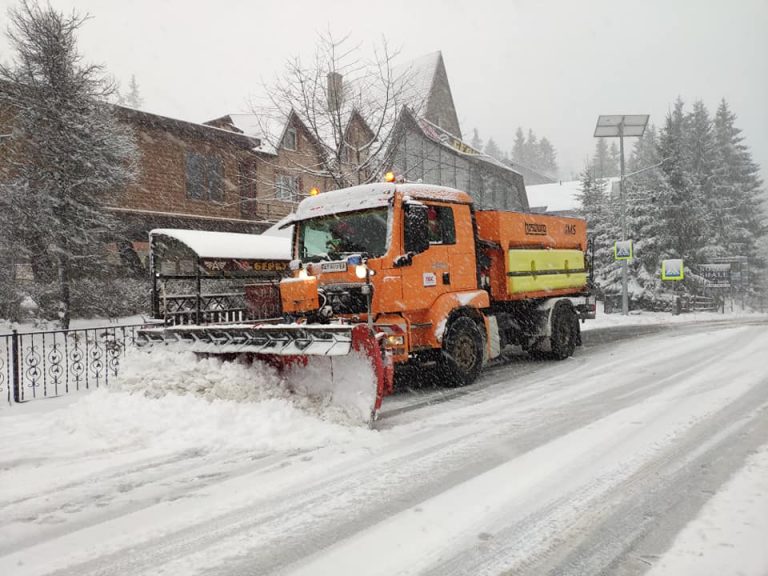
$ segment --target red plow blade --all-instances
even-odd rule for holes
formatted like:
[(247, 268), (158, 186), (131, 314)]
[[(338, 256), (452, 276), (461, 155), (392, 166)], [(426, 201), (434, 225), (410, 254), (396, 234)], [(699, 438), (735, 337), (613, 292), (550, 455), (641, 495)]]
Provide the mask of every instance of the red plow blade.
[(366, 324), (292, 325), (265, 325), (227, 325), (181, 326), (142, 329), (137, 338), (139, 346), (164, 344), (175, 345), (200, 354), (250, 358), (278, 368), (285, 376), (287, 385), (298, 394), (320, 399), (323, 404), (344, 414), (349, 419), (370, 425), (375, 419), (384, 397), (393, 391), (393, 369), (391, 358), (381, 345), (377, 336)]

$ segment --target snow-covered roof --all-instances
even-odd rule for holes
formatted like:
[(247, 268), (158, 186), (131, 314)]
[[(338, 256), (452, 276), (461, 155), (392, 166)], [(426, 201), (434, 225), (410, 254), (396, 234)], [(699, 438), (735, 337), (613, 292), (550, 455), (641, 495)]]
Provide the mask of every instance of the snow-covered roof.
[(424, 55), (413, 60), (394, 67), (393, 71), (395, 76), (404, 80), (403, 95), (403, 103), (413, 110), (417, 114), (421, 114), (426, 105), (434, 80), (441, 56), (440, 50)]
[(581, 193), (581, 181), (577, 180), (575, 181), (569, 181), (526, 186), (526, 190), (528, 198), (529, 204), (532, 210), (540, 207), (549, 212), (570, 211), (575, 211), (580, 207), (579, 196)]
[(271, 154), (276, 154), (278, 146), (282, 138), (286, 128), (288, 119), (275, 111), (265, 109), (258, 114), (250, 113), (236, 113), (226, 115), (230, 120), (232, 126), (237, 130), (248, 136), (260, 139), (261, 145), (257, 150)]
[[(582, 184), (580, 180), (566, 181), (544, 184), (525, 186), (530, 206), (532, 211), (537, 208), (542, 208), (549, 212), (577, 211), (580, 207), (579, 195), (582, 191)], [(605, 179), (606, 185), (606, 193), (610, 195), (620, 178), (612, 177)]]
[(262, 233), (263, 236), (270, 236), (290, 239), (292, 238), (293, 226), (284, 226), (287, 224), (293, 222), (296, 214), (292, 213), (283, 218)]
[(285, 223), (300, 221), (315, 217), (379, 207), (387, 205), (396, 191), (400, 192), (415, 199), (427, 199), (450, 202), (471, 203), (471, 197), (465, 193), (451, 188), (426, 184), (411, 184), (373, 183), (327, 192), (304, 199), (299, 205), (294, 217)]
[(268, 260), (290, 260), (291, 248), (289, 239), (278, 237), (247, 234), (175, 229), (155, 229), (150, 232), (150, 237), (161, 236), (172, 238), (182, 243), (194, 252), (201, 258), (214, 258)]

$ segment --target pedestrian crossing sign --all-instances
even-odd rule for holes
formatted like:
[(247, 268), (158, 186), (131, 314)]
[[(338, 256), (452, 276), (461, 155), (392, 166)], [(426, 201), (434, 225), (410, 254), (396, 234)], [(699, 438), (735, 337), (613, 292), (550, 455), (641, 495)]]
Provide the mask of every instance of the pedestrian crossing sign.
[(614, 244), (614, 256), (615, 260), (631, 260), (633, 257), (633, 249), (632, 240), (626, 240), (624, 241), (616, 241)]
[(663, 280), (679, 281), (684, 279), (684, 268), (682, 259), (670, 259), (668, 260), (663, 260), (662, 263), (661, 276)]

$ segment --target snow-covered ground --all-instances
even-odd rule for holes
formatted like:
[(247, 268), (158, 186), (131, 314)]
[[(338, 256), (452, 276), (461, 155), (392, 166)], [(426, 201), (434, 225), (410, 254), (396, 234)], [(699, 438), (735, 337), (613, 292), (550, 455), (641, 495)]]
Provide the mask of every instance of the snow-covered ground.
[(518, 356), (489, 369), (475, 385), (463, 389), (407, 392), (386, 400), (377, 429), (349, 426), (295, 401), (264, 371), (255, 376), (265, 388), (247, 391), (247, 368), (180, 364), (159, 384), (188, 393), (147, 396), (135, 380), (139, 367), (131, 370), (122, 389), (102, 390), (79, 397), (42, 400), (0, 411), (0, 574), (26, 575), (259, 574), (641, 574), (651, 567), (663, 574), (705, 573), (763, 575), (768, 572), (765, 553), (754, 545), (764, 536), (768, 457), (768, 372), (763, 357), (768, 345), (768, 323), (747, 322), (683, 324), (634, 339), (616, 328), (585, 333), (585, 347), (564, 363), (536, 362)]
[(603, 310), (603, 302), (598, 302), (597, 317), (582, 324), (582, 330), (589, 330), (609, 327), (624, 326), (653, 325), (673, 324), (699, 322), (710, 322), (725, 321), (744, 318), (755, 319), (759, 318), (768, 319), (768, 314), (761, 314), (751, 310), (747, 310), (736, 307), (732, 310), (728, 307), (725, 312), (696, 312), (674, 315), (669, 312), (632, 311), (625, 317), (620, 312), (605, 314)]
[(698, 576), (717, 576), (725, 574), (768, 574), (768, 549), (765, 544), (768, 533), (768, 444), (761, 446), (758, 452), (749, 458), (744, 466), (704, 507), (698, 517), (688, 524), (675, 540), (672, 546), (655, 565), (647, 576), (676, 576), (682, 574), (694, 574)]

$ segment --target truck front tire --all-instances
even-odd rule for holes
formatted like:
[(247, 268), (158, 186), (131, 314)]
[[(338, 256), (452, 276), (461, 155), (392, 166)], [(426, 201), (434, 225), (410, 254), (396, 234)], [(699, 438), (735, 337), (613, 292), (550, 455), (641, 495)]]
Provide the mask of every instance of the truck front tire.
[(481, 331), (475, 322), (467, 317), (459, 317), (450, 323), (443, 342), (443, 351), (440, 366), (440, 371), (446, 380), (446, 384), (453, 386), (464, 386), (473, 383), (478, 376), (483, 364), (484, 352), (484, 339)]

